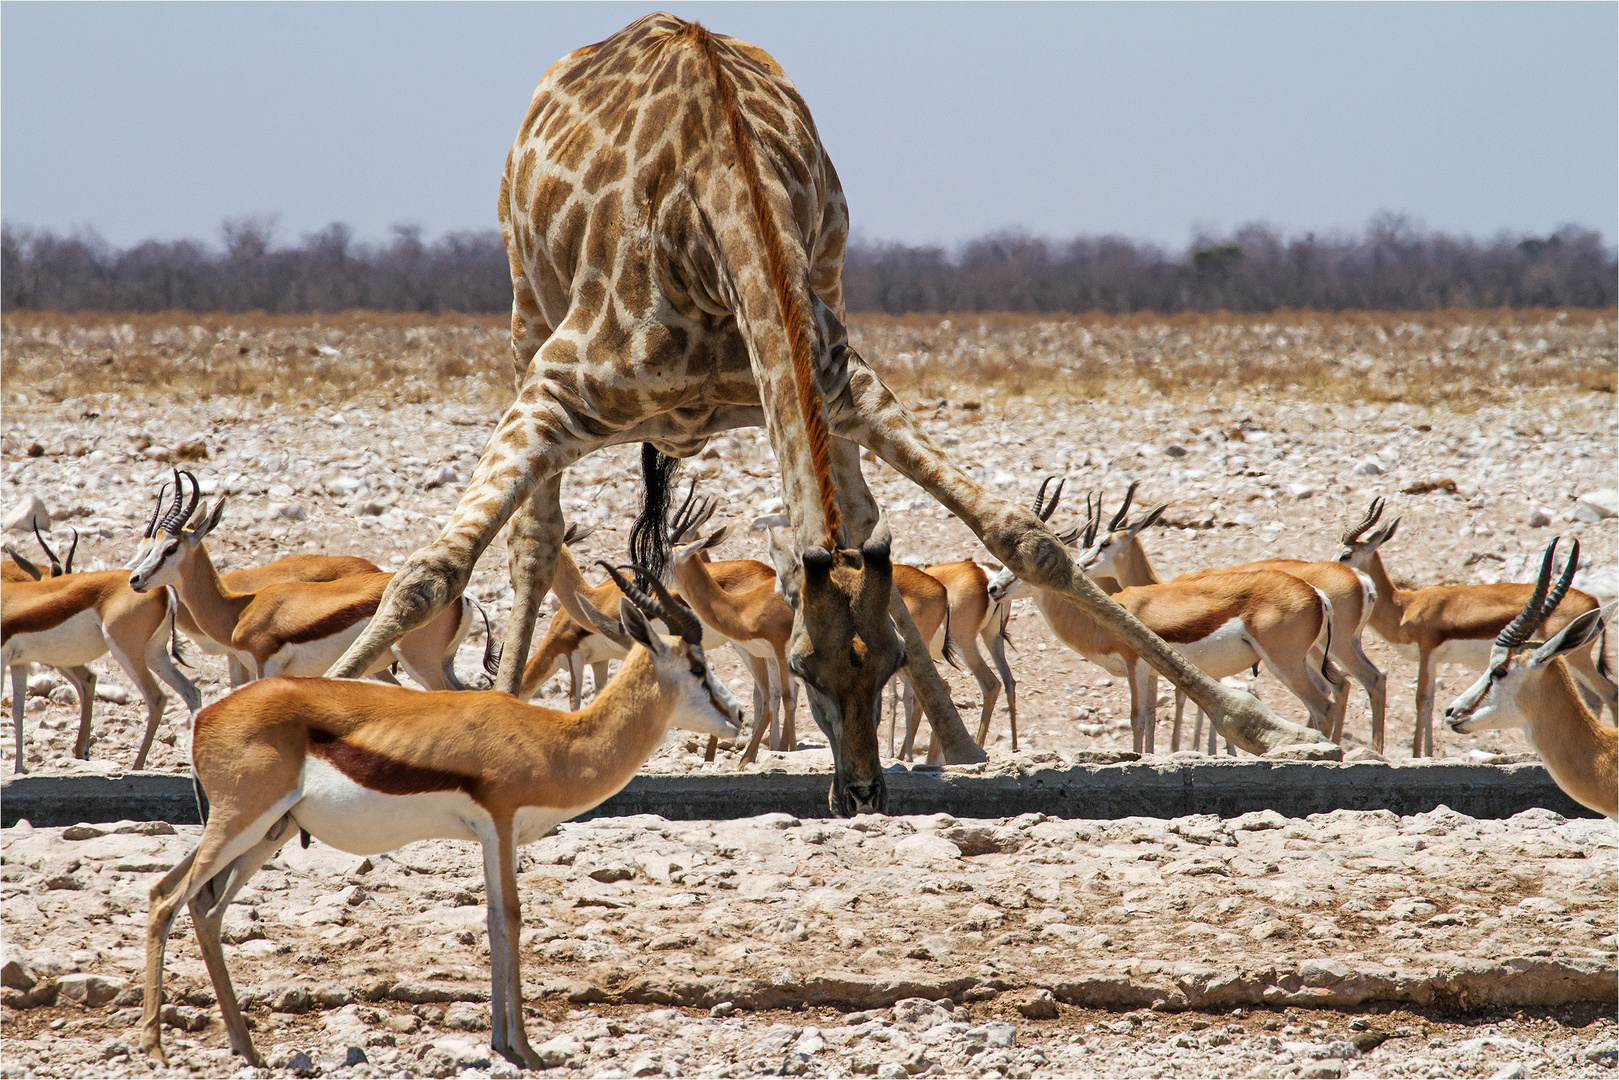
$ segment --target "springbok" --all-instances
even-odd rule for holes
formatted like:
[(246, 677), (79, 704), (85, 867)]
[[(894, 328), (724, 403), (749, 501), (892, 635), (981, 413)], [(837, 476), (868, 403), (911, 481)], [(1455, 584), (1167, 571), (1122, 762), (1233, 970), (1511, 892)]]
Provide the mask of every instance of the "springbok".
[[(271, 585), (289, 582), (322, 582), (360, 575), (380, 573), (380, 568), (370, 560), (354, 556), (332, 556), (310, 553), (285, 556), (261, 567), (250, 567), (227, 571), (219, 577), (225, 591), (232, 594), (255, 593)], [(176, 612), (176, 622), (179, 629), (205, 653), (224, 656), (227, 662), (231, 687), (238, 687), (253, 677), (250, 671), (229, 648), (202, 631), (188, 608), (181, 601)]]
[[(1338, 560), (1370, 576), (1375, 586), (1376, 598), (1369, 625), (1403, 657), (1417, 659), (1416, 708), (1412, 756), (1431, 756), (1435, 666), (1442, 663), (1458, 663), (1477, 670), (1486, 669), (1493, 651), (1492, 641), (1520, 612), (1535, 588), (1529, 584), (1440, 585), (1412, 590), (1396, 589), (1385, 568), (1378, 549), (1396, 534), (1400, 518), (1363, 537), (1380, 519), (1386, 502), (1381, 497), (1373, 500), (1363, 521), (1343, 533)], [(1599, 698), (1611, 712), (1619, 714), (1619, 688), (1606, 671), (1605, 651), (1599, 651), (1600, 662), (1594, 662), (1589, 648), (1569, 652), (1563, 659), (1576, 683)], [(1600, 608), (1596, 599), (1578, 589), (1569, 589), (1557, 609), (1546, 614), (1545, 631), (1555, 635), (1580, 615)]]
[(147, 707), (147, 725), (132, 768), (142, 769), (167, 701), (153, 672), (178, 693), (191, 713), (202, 704), (199, 689), (176, 667), (166, 647), (172, 628), (176, 602), (169, 591), (143, 597), (130, 590), (120, 571), (74, 573), (71, 568), (78, 541), (77, 530), (64, 565), (36, 530), (36, 537), (48, 556), (52, 569), (49, 578), (12, 548), (5, 548), (13, 562), (5, 564), (0, 602), (0, 665), (8, 670), (13, 688), (13, 719), (16, 747), (15, 772), (27, 772), (24, 741), (27, 671), (32, 662), (57, 668), (71, 681), (80, 702), (80, 721), (73, 756), (87, 760), (97, 679), (87, 663), (110, 651), (141, 692)]
[[(1018, 750), (1015, 681), (1005, 655), (1008, 625), (1011, 613), (1011, 603), (992, 601), (987, 591), (991, 572), (973, 560), (927, 566), (924, 571), (946, 587), (948, 599), (948, 617), (952, 636), (963, 664), (980, 685), (983, 703), (976, 740), (982, 747), (987, 739), (990, 722), (1002, 685), (1005, 689), (1009, 713), (1011, 750)], [(980, 641), (994, 661), (999, 681), (979, 651)]]
[[(210, 511), (206, 503), (189, 529), (201, 492), (192, 474), (177, 471), (175, 503), (163, 518), (149, 523), (141, 545), (126, 567), (128, 585), (139, 593), (171, 585), (195, 620), (200, 632), (233, 656), (252, 677), (319, 675), (350, 645), (371, 618), (392, 574), (363, 574), (321, 582), (291, 581), (269, 585), (255, 592), (236, 592), (225, 586), (203, 542), (220, 524), (227, 501), (223, 495)], [(433, 690), (464, 690), (452, 667), (456, 649), (471, 629), (477, 605), (464, 596), (429, 623), (405, 636), (390, 653), (382, 655), (364, 674), (382, 671), (395, 656), (418, 683)], [(184, 501), (183, 480), (192, 485), (189, 504)]]
[(1519, 726), (1559, 787), (1575, 801), (1612, 819), (1619, 818), (1619, 729), (1602, 726), (1576, 689), (1566, 658), (1586, 648), (1601, 635), (1613, 610), (1587, 611), (1573, 618), (1525, 659), (1520, 654), (1537, 630), (1560, 604), (1578, 565), (1579, 541), (1573, 543), (1563, 571), (1550, 596), (1546, 596), (1557, 539), (1547, 546), (1534, 590), (1521, 612), (1492, 642), (1486, 674), (1445, 709), (1445, 720), (1459, 734)]
[[(1192, 580), (1205, 575), (1273, 571), (1292, 575), (1323, 593), (1332, 610), (1331, 657), (1337, 668), (1356, 680), (1365, 690), (1370, 701), (1372, 746), (1379, 754), (1383, 751), (1387, 680), (1365, 655), (1360, 638), (1373, 610), (1376, 589), (1370, 576), (1341, 563), (1275, 559), (1189, 572), (1173, 580)], [(1096, 536), (1100, 518), (1100, 503), (1094, 520), (1088, 522), (1080, 564), (1096, 578), (1111, 577), (1122, 587), (1160, 584), (1139, 535), (1157, 521), (1168, 504), (1160, 504), (1130, 523), (1125, 522), (1138, 484), (1132, 483), (1104, 535)], [(1327, 733), (1333, 742), (1341, 742), (1348, 695), (1338, 694), (1332, 722)], [(1171, 747), (1179, 748), (1184, 695), (1176, 690), (1176, 724)], [(1198, 728), (1200, 734), (1203, 715), (1199, 709)]]
[[(188, 906), (234, 1054), (263, 1067), (238, 1006), (220, 940), (226, 906), (251, 877), (299, 828), (351, 854), (374, 854), (433, 837), (480, 842), (484, 856), (491, 963), (491, 1048), (524, 1069), (543, 1067), (526, 1034), (520, 973), (521, 902), (516, 879), (516, 850), (619, 792), (662, 741), (670, 726), (733, 738), (740, 730), (740, 707), (706, 664), (698, 622), (653, 585), (657, 600), (618, 578), (629, 599), (614, 624), (598, 614), (597, 629), (626, 645), (628, 655), (616, 678), (583, 710), (565, 713), (526, 704), (499, 692), (422, 693), (361, 680), (261, 679), (210, 705), (198, 715), (193, 736), (193, 772), (211, 810), (198, 845), (151, 889), (140, 1048), (165, 1064), (161, 1027), (165, 943), (182, 903)], [(663, 637), (648, 623), (649, 614), (679, 628), (679, 636)]]
[[(1292, 576), (1271, 571), (1211, 575), (1197, 579), (1121, 589), (1113, 599), (1181, 653), (1195, 666), (1215, 678), (1230, 676), (1261, 662), (1304, 703), (1316, 728), (1327, 731), (1336, 690), (1326, 673), (1331, 630), (1330, 606), (1318, 591)], [(990, 596), (998, 600), (1031, 596), (1055, 635), (1068, 647), (1113, 674), (1126, 676), (1130, 686), (1135, 750), (1154, 753), (1158, 675), (1125, 642), (1056, 593), (1024, 583), (1008, 567), (991, 581)], [(1060, 486), (1049, 505), (1043, 505), (1044, 484), (1033, 506), (1036, 515), (1047, 520), (1060, 496)], [(1319, 671), (1311, 661), (1312, 653), (1323, 657)], [(1079, 529), (1063, 537), (1070, 543), (1078, 539)]]
[[(542, 640), (525, 667), (519, 696), (527, 701), (562, 663), (567, 663), (570, 675), (570, 702), (575, 709), (582, 695), (582, 666), (591, 666), (597, 691), (607, 683), (608, 661), (623, 658), (625, 649), (579, 621), (587, 616), (574, 597), (582, 595), (594, 609), (615, 616), (623, 594), (611, 578), (592, 586), (582, 574), (570, 548), (595, 531), (570, 524), (565, 533), (552, 588), (563, 607), (553, 617)], [(732, 592), (756, 585), (761, 570), (773, 582), (775, 572), (763, 564), (750, 560), (708, 563), (706, 551), (699, 555), (720, 587)], [(772, 681), (765, 662), (737, 647), (754, 679), (754, 712), (757, 720), (769, 706)], [(704, 647), (710, 650), (728, 640), (705, 624)], [(706, 758), (713, 761), (718, 739), (710, 739)], [(679, 515), (684, 518), (693, 501), (691, 492)], [(670, 530), (673, 541), (683, 538), (684, 528)], [(775, 721), (773, 711), (768, 718), (774, 735)], [(796, 687), (791, 698), (796, 703)]]

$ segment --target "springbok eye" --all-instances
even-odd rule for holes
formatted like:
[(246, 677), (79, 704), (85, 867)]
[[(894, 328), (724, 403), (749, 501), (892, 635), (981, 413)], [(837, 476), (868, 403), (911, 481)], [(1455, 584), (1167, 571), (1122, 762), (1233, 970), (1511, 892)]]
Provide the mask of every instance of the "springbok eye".
[(705, 675), (705, 666), (699, 661), (693, 660), (691, 665), (690, 672), (694, 677), (701, 678)]
[(1495, 680), (1504, 679), (1508, 673), (1509, 669), (1508, 665), (1503, 664), (1492, 670), (1491, 675)]

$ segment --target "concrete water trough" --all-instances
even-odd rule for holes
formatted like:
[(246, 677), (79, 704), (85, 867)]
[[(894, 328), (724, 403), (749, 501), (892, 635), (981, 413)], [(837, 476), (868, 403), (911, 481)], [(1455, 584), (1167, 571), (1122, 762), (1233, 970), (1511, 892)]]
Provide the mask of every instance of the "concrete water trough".
[[(1562, 792), (1539, 763), (1477, 764), (1443, 761), (1395, 766), (1377, 762), (1146, 758), (1117, 753), (1084, 755), (1067, 761), (1005, 762), (946, 768), (891, 766), (888, 775), (891, 814), (949, 814), (962, 818), (995, 818), (1037, 812), (1060, 818), (1106, 819), (1133, 816), (1168, 818), (1203, 813), (1228, 817), (1267, 808), (1292, 818), (1333, 811), (1385, 809), (1402, 816), (1423, 813), (1442, 805), (1474, 818), (1505, 818), (1531, 808), (1545, 808), (1567, 817), (1596, 817)], [(823, 754), (772, 755), (757, 772), (645, 773), (584, 818), (653, 814), (672, 820), (729, 820), (782, 811), (800, 818), (828, 817), (829, 769)], [(146, 772), (115, 775), (29, 775), (8, 779), (0, 790), (0, 825), (8, 827), (23, 818), (40, 827), (121, 820), (164, 820), (174, 824), (199, 823), (197, 801), (190, 776)]]

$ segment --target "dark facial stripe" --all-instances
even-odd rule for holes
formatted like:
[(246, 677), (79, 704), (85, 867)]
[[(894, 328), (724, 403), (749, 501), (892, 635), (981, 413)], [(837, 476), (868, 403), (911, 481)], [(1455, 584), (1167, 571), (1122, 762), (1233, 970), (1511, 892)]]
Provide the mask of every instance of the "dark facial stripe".
[(408, 764), (337, 738), (328, 732), (312, 728), (309, 732), (309, 753), (327, 762), (357, 784), (389, 795), (407, 795), (443, 791), (460, 790), (472, 796), (477, 785), (477, 778), (449, 771)]

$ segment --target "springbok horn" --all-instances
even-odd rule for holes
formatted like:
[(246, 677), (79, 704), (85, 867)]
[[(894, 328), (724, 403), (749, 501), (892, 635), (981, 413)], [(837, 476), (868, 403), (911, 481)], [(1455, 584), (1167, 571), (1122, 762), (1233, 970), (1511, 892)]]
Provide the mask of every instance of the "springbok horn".
[(177, 490), (176, 506), (170, 517), (166, 517), (161, 527), (172, 536), (179, 536), (192, 516), (200, 500), (200, 485), (193, 474), (188, 471), (177, 471), (177, 487), (182, 480), (190, 483), (192, 489), (190, 497), (182, 512), (180, 505), (180, 491)]
[[(660, 598), (667, 598), (667, 604), (631, 583), (615, 567), (599, 559), (597, 564), (603, 568), (628, 599), (649, 616), (661, 619), (684, 640), (696, 644), (701, 642), (701, 627), (695, 617), (674, 601), (656, 578), (642, 567), (632, 564), (627, 567), (650, 585)], [(695, 624), (695, 638), (691, 635)]]
[(639, 578), (643, 578), (656, 595), (658, 606), (662, 609), (664, 621), (689, 644), (701, 645), (703, 630), (701, 622), (690, 608), (675, 599), (660, 580), (640, 566), (633, 566), (633, 570)]
[(1086, 520), (1082, 528), (1082, 542), (1087, 548), (1094, 544), (1100, 517), (1101, 505), (1101, 498), (1098, 494), (1093, 508), (1092, 503), (1092, 494), (1087, 492), (1086, 501)]
[(46, 554), (51, 566), (51, 577), (61, 576), (63, 572), (63, 567), (56, 554), (49, 546), (39, 531), (36, 519), (32, 524), (32, 528), (37, 541)]
[(73, 570), (72, 566), (74, 557), (76, 553), (76, 549), (80, 539), (80, 535), (75, 527), (72, 527), (73, 539), (68, 553), (64, 560), (64, 573), (72, 574)]
[(1545, 618), (1541, 608), (1546, 598), (1556, 549), (1560, 538), (1553, 538), (1544, 551), (1543, 560), (1531, 597), (1523, 609), (1499, 634), (1495, 642), (1497, 646), (1509, 649), (1515, 649), (1523, 644)]
[(1139, 481), (1132, 481), (1128, 488), (1122, 504), (1108, 526), (1109, 533), (1121, 527), (1128, 513), (1138, 486)]
[(1340, 539), (1341, 543), (1346, 545), (1355, 541), (1367, 530), (1377, 523), (1383, 511), (1385, 500), (1381, 497), (1376, 497), (1372, 502), (1364, 519), (1354, 528), (1346, 530)]
[(1541, 607), (1540, 617), (1535, 628), (1539, 630), (1539, 624), (1544, 622), (1557, 608), (1566, 594), (1577, 570), (1580, 551), (1579, 539), (1575, 539), (1568, 553), (1563, 571)]
[(686, 501), (680, 504), (680, 509), (669, 516), (669, 541), (672, 545), (680, 540), (680, 522), (686, 517), (686, 511), (690, 510), (692, 501), (697, 498), (697, 478), (693, 476), (690, 484), (686, 484)]
[(170, 508), (158, 522), (156, 528), (175, 536), (183, 526), (185, 518), (181, 516), (185, 501), (185, 487), (182, 477), (181, 471), (175, 468), (173, 474), (176, 492), (173, 503)]
[(154, 534), (156, 524), (164, 503), (168, 484), (165, 482), (160, 490), (160, 493), (148, 522), (143, 533), (143, 538), (151, 538)]
[[(1057, 506), (1066, 483), (1066, 479), (1049, 476), (1043, 480), (1034, 502), (1033, 511), (1042, 521), (1049, 521)], [(1052, 492), (1049, 504), (1045, 500), (1046, 492), (1053, 480), (1058, 480), (1057, 486)]]

